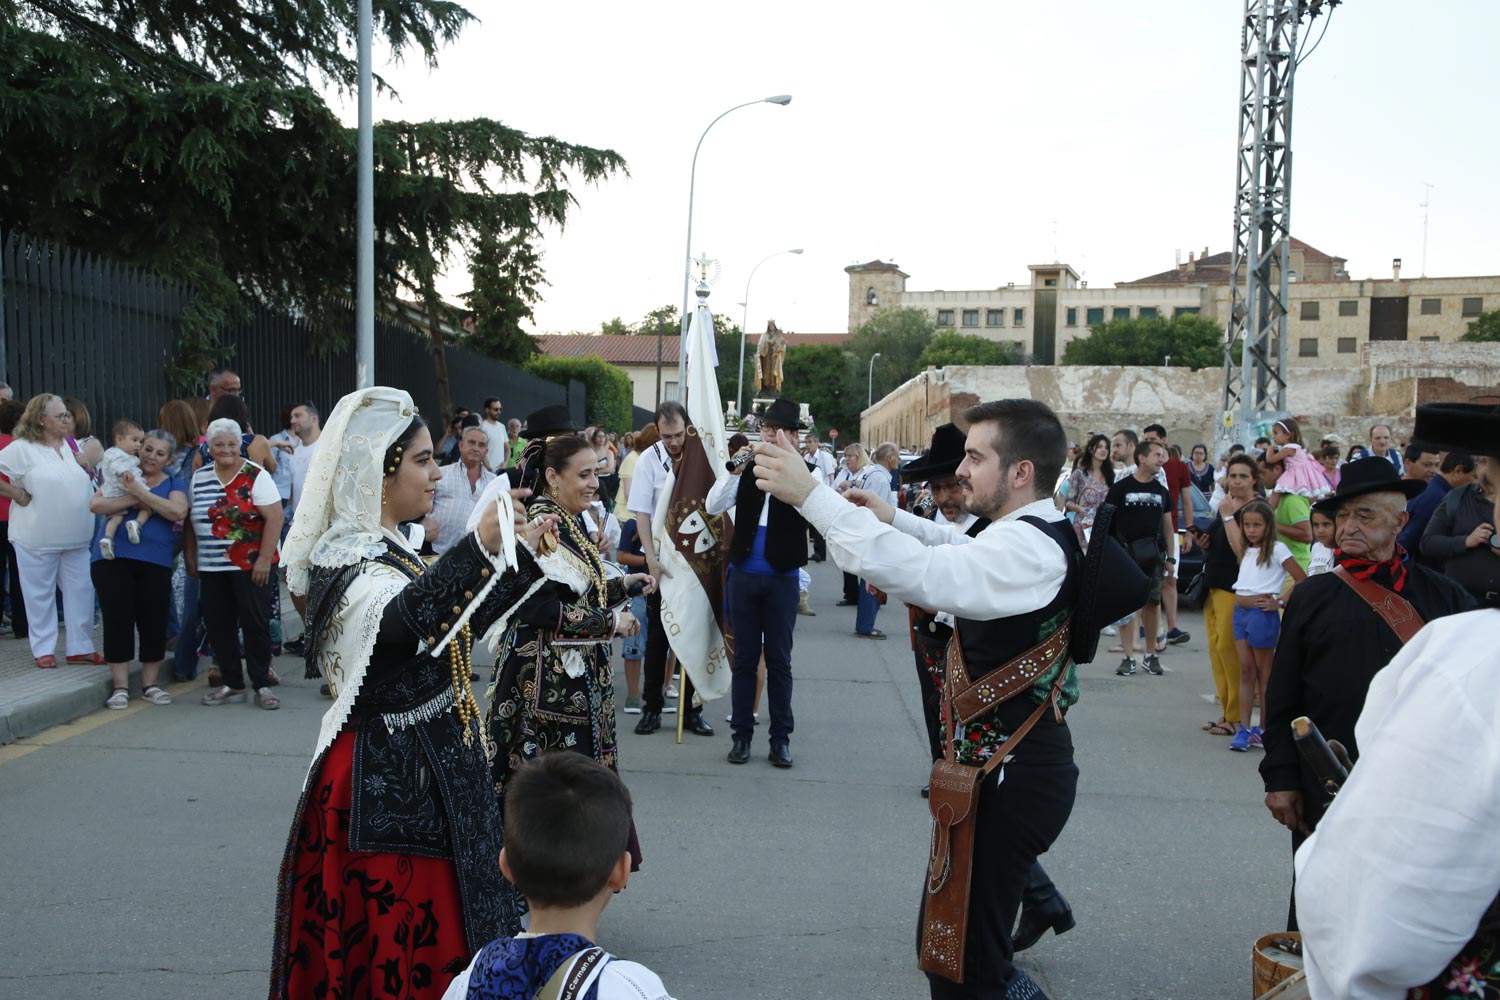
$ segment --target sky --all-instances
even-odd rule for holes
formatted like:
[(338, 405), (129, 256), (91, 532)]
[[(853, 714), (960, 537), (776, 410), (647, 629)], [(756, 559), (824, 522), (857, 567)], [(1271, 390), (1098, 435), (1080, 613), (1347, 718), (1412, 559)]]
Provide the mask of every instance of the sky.
[[(847, 265), (879, 258), (900, 264), (912, 289), (981, 289), (1028, 282), (1027, 265), (1061, 259), (1097, 288), (1167, 269), (1190, 252), (1229, 250), (1233, 236), (1241, 0), (1114, 0), (864, 3), (511, 3), (469, 0), (480, 21), (440, 54), (436, 72), (413, 60), (394, 66), (377, 50), (377, 68), (400, 94), (375, 96), (375, 118), (448, 119), (489, 116), (528, 132), (620, 152), (630, 173), (581, 189), (568, 226), (545, 233), (545, 298), (535, 307), (535, 332), (589, 332), (614, 316), (633, 323), (656, 306), (681, 303), (690, 170), (695, 142), (721, 111), (768, 95), (792, 94), (791, 105), (752, 104), (724, 117), (706, 134), (697, 163), (692, 250), (716, 260), (710, 306), (740, 322), (751, 270), (778, 250), (804, 249), (763, 263), (749, 287), (748, 330), (774, 319), (785, 332), (837, 332), (847, 328)], [(1409, 277), (1423, 272), (1423, 201), (1431, 184), (1426, 271), (1431, 276), (1500, 274), (1500, 130), (1495, 127), (1500, 70), (1490, 51), (1500, 32), (1500, 2), (1469, 0), (1417, 5), (1396, 0), (1350, 0), (1313, 24), (1326, 37), (1296, 72), (1292, 231), (1318, 249), (1347, 258), (1352, 277), (1388, 277), (1395, 256)], [(449, 296), (469, 288), (461, 266), (439, 286)]]

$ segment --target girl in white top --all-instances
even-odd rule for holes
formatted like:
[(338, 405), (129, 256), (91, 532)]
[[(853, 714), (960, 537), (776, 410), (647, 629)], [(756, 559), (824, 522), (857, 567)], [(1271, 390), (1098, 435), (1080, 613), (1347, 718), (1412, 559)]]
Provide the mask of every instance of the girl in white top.
[(1331, 514), (1313, 509), (1310, 520), (1314, 541), (1310, 550), (1308, 576), (1330, 572), (1334, 566), (1334, 551), (1336, 547), (1336, 526)]
[(57, 616), (56, 595), (61, 589), (67, 628), (66, 656), (69, 663), (104, 663), (91, 642), (95, 599), (91, 578), (89, 550), (95, 521), (88, 508), (94, 489), (91, 477), (66, 441), (74, 422), (61, 397), (42, 393), (30, 401), (15, 429), (15, 439), (0, 452), (0, 472), (10, 477), (11, 483), (0, 482), (0, 493), (14, 500), (8, 535), (16, 551), (23, 596), (28, 613), (30, 645), (38, 668), (56, 667)]
[[(1243, 720), (1248, 722), (1250, 708), (1258, 697), (1263, 706), (1280, 625), (1281, 594), (1288, 574), (1298, 583), (1306, 576), (1287, 546), (1277, 539), (1275, 513), (1264, 500), (1253, 500), (1238, 513), (1240, 568), (1234, 588), (1236, 604), (1233, 617), (1235, 643), (1241, 666), (1240, 694)], [(1245, 728), (1242, 720), (1229, 748), (1241, 752), (1261, 745), (1262, 727)]]

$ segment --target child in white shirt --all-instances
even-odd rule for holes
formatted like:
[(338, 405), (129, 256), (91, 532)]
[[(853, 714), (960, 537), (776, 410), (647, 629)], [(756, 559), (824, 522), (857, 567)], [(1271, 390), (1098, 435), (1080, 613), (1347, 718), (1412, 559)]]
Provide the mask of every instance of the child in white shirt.
[(1277, 539), (1275, 513), (1264, 500), (1253, 500), (1237, 514), (1243, 541), (1239, 573), (1234, 588), (1236, 604), (1233, 615), (1233, 630), (1241, 667), (1240, 693), (1243, 719), (1229, 748), (1239, 752), (1262, 746), (1262, 726), (1247, 729), (1244, 724), (1257, 697), (1263, 707), (1280, 625), (1281, 594), (1288, 574), (1299, 583), (1306, 575), (1286, 545)]
[[(127, 473), (138, 480), (141, 475), (139, 452), (144, 440), (144, 431), (140, 426), (129, 420), (122, 419), (115, 423), (112, 430), (114, 446), (105, 451), (99, 469), (101, 476), (100, 492), (103, 497), (116, 498), (128, 495), (121, 479)], [(152, 515), (150, 508), (142, 506), (133, 511), (133, 517), (127, 520), (125, 511), (108, 516), (99, 544), (100, 554), (104, 559), (115, 559), (114, 540), (121, 523), (125, 523), (129, 542), (139, 545), (141, 528)]]
[(1335, 535), (1336, 525), (1331, 515), (1322, 511), (1314, 510), (1311, 515), (1311, 526), (1314, 537), (1314, 541), (1310, 549), (1308, 576), (1330, 572), (1334, 567), (1334, 551), (1336, 547)]

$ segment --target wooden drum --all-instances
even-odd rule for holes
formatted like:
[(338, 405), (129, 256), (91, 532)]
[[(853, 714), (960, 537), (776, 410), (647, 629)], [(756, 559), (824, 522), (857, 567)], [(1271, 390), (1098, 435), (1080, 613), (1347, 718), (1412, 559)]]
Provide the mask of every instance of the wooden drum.
[(1299, 933), (1282, 931), (1264, 935), (1256, 941), (1252, 954), (1253, 997), (1259, 998), (1268, 994), (1280, 984), (1303, 971), (1304, 965), (1301, 952), (1301, 939)]

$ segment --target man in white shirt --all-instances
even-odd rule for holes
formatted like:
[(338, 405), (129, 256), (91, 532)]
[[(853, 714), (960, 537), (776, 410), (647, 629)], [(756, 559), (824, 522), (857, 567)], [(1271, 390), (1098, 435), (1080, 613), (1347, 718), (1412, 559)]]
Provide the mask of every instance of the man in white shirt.
[(1392, 431), (1389, 425), (1383, 424), (1376, 424), (1370, 428), (1368, 436), (1371, 454), (1389, 461), (1395, 468), (1399, 474), (1404, 474), (1404, 464), (1400, 452), (1392, 446)]
[[(658, 580), (671, 574), (658, 560), (652, 539), (652, 521), (668, 476), (682, 455), (686, 444), (688, 413), (680, 402), (668, 400), (656, 407), (655, 422), (661, 440), (641, 453), (632, 478), (628, 507), (638, 526), (638, 534), (651, 576)], [(643, 711), (634, 733), (647, 736), (659, 730), (665, 703), (664, 694), (666, 663), (669, 647), (661, 613), (661, 592), (659, 587), (647, 599), (649, 617), (644, 670)], [(713, 729), (702, 716), (701, 709), (692, 707), (693, 691), (689, 676), (683, 672), (684, 698), (690, 712), (682, 722), (685, 728), (699, 735), (713, 736)]]
[(488, 443), (486, 464), (490, 471), (498, 472), (508, 465), (508, 437), (506, 424), (501, 418), (503, 408), (499, 398), (489, 397), (484, 400), (482, 408), (483, 414), (480, 425), (486, 435)]
[[(832, 454), (822, 449), (817, 432), (809, 429), (806, 433), (803, 443), (803, 450), (805, 458), (816, 467), (821, 477), (820, 482), (831, 483), (834, 477), (836, 464)], [(822, 563), (826, 560), (826, 543), (817, 531), (808, 525), (808, 531), (813, 551), (810, 561)]]
[(446, 466), (436, 487), (432, 512), (424, 522), (427, 537), (432, 543), (433, 550), (441, 555), (467, 535), (466, 526), (475, 504), (487, 485), (495, 478), (495, 474), (485, 467), (488, 439), (482, 428), (470, 425), (462, 434), (458, 462)]
[(290, 524), (303, 490), (311, 461), (317, 450), (317, 445), (321, 434), (319, 410), (310, 400), (294, 405), (291, 411), (290, 429), (298, 440), (298, 445), (286, 462), (291, 469), (291, 491), (287, 519)]
[[(964, 460), (956, 472), (963, 479), (964, 509), (992, 522), (968, 544), (952, 544), (952, 529), (896, 509), (881, 496), (855, 490), (849, 504), (829, 487), (817, 485), (794, 450), (767, 443), (758, 444), (755, 473), (761, 488), (794, 507), (824, 534), (834, 561), (906, 603), (952, 612), (967, 676), (978, 686), (996, 670), (1009, 675), (1017, 660), (1057, 633), (1058, 623), (1070, 618), (1079, 583), (1076, 535), (1051, 500), (1050, 489), (1066, 453), (1067, 441), (1057, 417), (1043, 404), (1030, 400), (1001, 400), (969, 408)], [(1075, 702), (1079, 688), (1071, 657), (1064, 652), (1030, 668), (1035, 679), (1015, 697), (960, 716), (962, 729), (945, 734), (945, 750), (956, 765), (978, 767), (1004, 754), (1004, 780), (983, 780), (975, 807), (974, 844), (962, 985), (931, 971), (927, 973), (932, 997), (1046, 997), (1014, 964), (1011, 932), (1033, 864), (1064, 828), (1076, 790), (1077, 773), (1063, 710)], [(1009, 739), (1025, 721), (1035, 719), (1022, 744)], [(926, 968), (942, 960), (941, 948), (922, 955)]]
[[(1500, 827), (1500, 672), (1495, 669), (1495, 650), (1500, 644), (1500, 610), (1489, 608), (1446, 617), (1429, 623), (1371, 680), (1354, 732), (1362, 752), (1350, 776), (1313, 833), (1295, 854), (1297, 912), (1304, 943), (1308, 986), (1313, 1000), (1399, 1000), (1418, 987), (1431, 997), (1492, 995), (1500, 976), (1495, 957), (1500, 946), (1500, 854), (1495, 833)], [(1418, 407), (1413, 437), (1427, 444), (1500, 459), (1500, 409), (1478, 404), (1425, 404)]]

